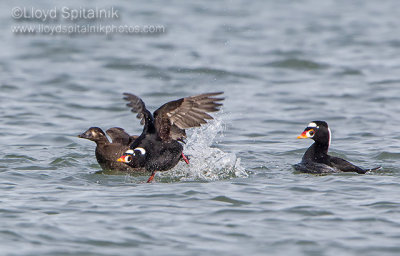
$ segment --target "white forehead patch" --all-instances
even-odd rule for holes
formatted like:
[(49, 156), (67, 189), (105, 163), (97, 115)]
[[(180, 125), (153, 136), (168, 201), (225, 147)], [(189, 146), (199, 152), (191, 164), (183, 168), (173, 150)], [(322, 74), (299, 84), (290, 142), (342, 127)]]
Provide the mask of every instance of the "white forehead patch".
[(134, 151), (130, 149), (131, 150), (128, 150), (124, 153), (128, 154), (132, 154), (133, 156), (134, 152)]
[(142, 155), (146, 154), (146, 150), (145, 149), (141, 147), (138, 147), (133, 150), (137, 150), (140, 151), (141, 155)]
[(307, 127), (314, 127), (318, 128), (317, 124), (313, 122), (312, 122), (310, 123), (309, 123)]

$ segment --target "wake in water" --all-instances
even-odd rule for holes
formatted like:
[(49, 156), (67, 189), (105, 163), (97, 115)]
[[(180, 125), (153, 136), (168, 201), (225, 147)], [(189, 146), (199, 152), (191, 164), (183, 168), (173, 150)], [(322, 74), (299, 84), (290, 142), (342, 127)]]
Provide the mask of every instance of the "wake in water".
[(190, 164), (188, 165), (183, 162), (179, 163), (175, 168), (166, 172), (160, 172), (155, 176), (165, 181), (169, 180), (188, 181), (196, 180), (205, 181), (210, 181), (233, 178), (246, 177), (249, 175), (240, 163), (240, 158), (237, 158), (234, 153), (226, 153), (219, 149), (212, 146), (216, 139), (216, 138), (221, 136), (224, 128), (223, 121), (217, 117), (216, 118), (200, 128), (193, 129), (193, 133), (189, 135), (183, 152), (190, 157)]

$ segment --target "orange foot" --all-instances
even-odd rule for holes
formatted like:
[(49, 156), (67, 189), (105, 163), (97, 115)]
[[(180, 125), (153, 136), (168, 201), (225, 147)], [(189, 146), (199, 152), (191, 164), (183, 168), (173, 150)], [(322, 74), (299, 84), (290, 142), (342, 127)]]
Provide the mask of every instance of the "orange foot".
[(183, 153), (182, 151), (182, 157), (184, 161), (188, 164), (189, 164), (189, 160), (188, 159)]
[(152, 174), (147, 181), (147, 183), (149, 183), (153, 181), (156, 171), (153, 171)]

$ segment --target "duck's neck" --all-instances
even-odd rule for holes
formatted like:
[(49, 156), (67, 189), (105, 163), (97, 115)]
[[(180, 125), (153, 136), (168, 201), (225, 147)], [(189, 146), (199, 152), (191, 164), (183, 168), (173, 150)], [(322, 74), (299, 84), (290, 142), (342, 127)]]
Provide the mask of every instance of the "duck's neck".
[(327, 155), (329, 147), (329, 143), (326, 143), (314, 142), (315, 152), (318, 153)]
[(323, 163), (328, 157), (328, 153), (329, 143), (326, 143), (314, 142), (309, 148), (306, 152), (303, 157), (303, 160), (310, 160), (314, 162), (318, 162)]
[(101, 138), (95, 141), (95, 142), (97, 146), (101, 145), (105, 145), (110, 143), (108, 139), (105, 137), (106, 138)]

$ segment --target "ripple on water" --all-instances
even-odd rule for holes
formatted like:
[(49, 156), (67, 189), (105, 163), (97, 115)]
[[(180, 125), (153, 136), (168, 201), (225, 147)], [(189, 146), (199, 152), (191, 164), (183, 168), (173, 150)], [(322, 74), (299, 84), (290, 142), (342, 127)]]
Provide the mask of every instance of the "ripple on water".
[(0, 89), (2, 93), (7, 92), (11, 92), (19, 89), (18, 86), (10, 84), (4, 84), (0, 86)]
[(285, 212), (298, 214), (298, 215), (310, 217), (308, 216), (322, 216), (333, 215), (335, 214), (331, 212), (323, 209), (318, 209), (312, 206), (294, 206), (296, 207), (291, 207), (287, 209), (285, 209)]
[(141, 63), (143, 64), (134, 63), (133, 64), (131, 60), (121, 59), (114, 59), (116, 60), (108, 61), (104, 66), (105, 68), (119, 70), (133, 70), (142, 71), (157, 72), (161, 72), (162, 70), (158, 67), (154, 65)]
[(370, 207), (378, 209), (399, 209), (399, 203), (395, 202), (387, 201), (378, 201), (380, 202), (376, 202), (369, 204), (362, 205), (365, 206)]
[(336, 76), (354, 76), (363, 75), (363, 74), (362, 70), (355, 69), (351, 68), (344, 68), (344, 69), (340, 71), (335, 73)]
[(400, 159), (400, 153), (398, 153), (385, 151), (380, 153), (376, 156), (377, 161), (378, 160), (387, 160)]
[(67, 73), (60, 73), (42, 82), (41, 84), (48, 85), (58, 85), (63, 84), (63, 85), (72, 80), (72, 76)]
[(251, 202), (244, 201), (240, 200), (233, 199), (229, 197), (225, 196), (218, 196), (211, 199), (212, 200), (227, 203), (231, 204), (233, 206), (238, 206), (251, 204)]
[(170, 67), (172, 68), (168, 68), (168, 71), (181, 74), (191, 74), (206, 75), (210, 75), (222, 78), (229, 77), (252, 78), (256, 78), (255, 77), (246, 73), (232, 72), (225, 70), (213, 68), (203, 67), (194, 68), (180, 67)]
[(329, 65), (309, 60), (296, 58), (288, 58), (283, 60), (275, 61), (266, 64), (266, 66), (278, 68), (290, 69), (301, 70), (314, 70), (325, 69), (329, 67)]
[(50, 165), (54, 167), (52, 168), (69, 167), (76, 165), (78, 162), (79, 161), (75, 158), (77, 157), (70, 157), (65, 156), (61, 157), (58, 157), (50, 162)]
[(30, 163), (38, 161), (38, 159), (29, 156), (24, 154), (8, 154), (3, 157), (5, 158), (0, 160), (1, 161), (2, 161), (10, 163), (20, 163), (21, 161), (25, 163)]

